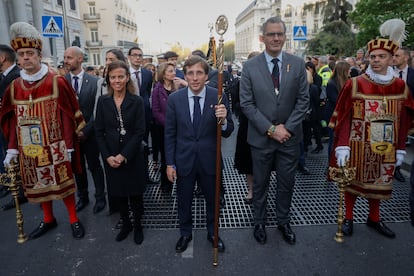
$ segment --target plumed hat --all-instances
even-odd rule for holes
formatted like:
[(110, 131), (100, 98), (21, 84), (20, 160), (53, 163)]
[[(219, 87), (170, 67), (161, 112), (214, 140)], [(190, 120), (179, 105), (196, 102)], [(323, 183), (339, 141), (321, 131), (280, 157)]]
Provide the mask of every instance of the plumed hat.
[(372, 52), (373, 50), (382, 49), (389, 52), (394, 55), (401, 45), (401, 43), (405, 40), (407, 36), (407, 32), (405, 30), (405, 22), (400, 19), (390, 19), (383, 23), (380, 27), (380, 33), (382, 37), (390, 37), (388, 38), (379, 38), (372, 40), (368, 42), (368, 52)]
[(41, 51), (42, 49), (42, 38), (38, 30), (31, 25), (25, 22), (16, 22), (10, 26), (11, 46), (15, 51), (22, 48), (33, 48), (37, 49)]

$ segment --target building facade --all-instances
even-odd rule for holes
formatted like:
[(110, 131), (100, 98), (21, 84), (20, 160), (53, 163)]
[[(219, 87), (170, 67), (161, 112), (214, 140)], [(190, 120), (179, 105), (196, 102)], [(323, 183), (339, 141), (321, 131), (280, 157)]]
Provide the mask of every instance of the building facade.
[(125, 53), (130, 47), (138, 46), (137, 41), (137, 25), (134, 11), (127, 0), (79, 0), (82, 12), (82, 18), (84, 22), (85, 38), (85, 49), (89, 56), (89, 64), (94, 65), (103, 65), (105, 62), (105, 54), (108, 49), (117, 48), (123, 49)]
[(44, 61), (54, 64), (58, 64), (63, 62), (64, 50), (68, 47), (74, 45), (81, 47), (88, 56), (88, 60), (87, 64), (94, 65), (103, 65), (105, 62), (105, 53), (108, 49), (115, 48), (128, 49), (134, 46), (138, 46), (137, 42), (137, 25), (134, 12), (130, 5), (130, 0), (0, 0), (0, 43), (9, 45), (10, 41), (9, 26), (15, 22), (22, 21), (30, 23), (42, 33), (42, 16), (64, 16), (64, 27), (62, 31), (66, 37), (52, 38), (43, 38), (43, 51)]
[[(239, 14), (236, 19), (235, 26), (236, 31), (235, 38), (235, 54), (236, 60), (241, 61), (245, 60), (248, 54), (252, 51), (264, 51), (264, 45), (258, 40), (261, 33), (261, 28), (264, 21), (271, 16), (280, 16), (286, 25), (286, 35), (285, 50), (294, 54), (301, 56), (304, 54), (306, 41), (294, 40), (294, 26), (306, 26), (307, 31), (306, 36), (307, 40), (311, 39), (323, 28), (324, 8), (327, 4), (327, 0), (307, 1), (300, 5), (292, 5), (290, 0), (255, 0)], [(354, 8), (358, 0), (347, 0)]]

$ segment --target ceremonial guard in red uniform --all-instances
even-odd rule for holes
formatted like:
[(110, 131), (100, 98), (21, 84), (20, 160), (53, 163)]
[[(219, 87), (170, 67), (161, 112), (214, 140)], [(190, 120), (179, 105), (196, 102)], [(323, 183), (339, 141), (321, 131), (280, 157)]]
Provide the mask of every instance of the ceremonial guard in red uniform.
[[(405, 143), (408, 131), (411, 127), (414, 114), (414, 102), (410, 92), (404, 81), (394, 76), (392, 67), (390, 67), (394, 53), (398, 50), (401, 38), (405, 36), (404, 28), (405, 24), (400, 20), (394, 19), (386, 22), (380, 28), (381, 36), (390, 35), (390, 39), (380, 38), (369, 41), (368, 46), (370, 64), (365, 74), (348, 80), (340, 94), (336, 107), (329, 125), (334, 128), (335, 134), (334, 146), (335, 150), (334, 154), (336, 158), (332, 157), (330, 166), (344, 166), (349, 161), (349, 167), (356, 167), (356, 177), (346, 189), (345, 196), (346, 213), (342, 231), (346, 235), (353, 235), (353, 209), (358, 196), (368, 198), (369, 208), (369, 213), (366, 224), (385, 236), (395, 238), (395, 233), (384, 224), (380, 217), (380, 199), (391, 199), (393, 174), (396, 167), (402, 164), (405, 154)], [(394, 29), (401, 30), (397, 34)]]
[(13, 81), (6, 91), (4, 97), (0, 117), (0, 121), (3, 132), (8, 142), (8, 149), (4, 164), (7, 168), (14, 162), (19, 162), (25, 196), (32, 203), (40, 203), (45, 217), (38, 227), (28, 237), (34, 240), (57, 226), (56, 220), (53, 214), (52, 200), (63, 199), (69, 213), (73, 237), (78, 239), (84, 237), (84, 229), (76, 214), (75, 203), (75, 184), (73, 169), (79, 169), (79, 155), (76, 150), (78, 146), (76, 133), (85, 125), (75, 94), (69, 83), (61, 76), (55, 75), (48, 70), (47, 66), (41, 63), (42, 40), (40, 35), (34, 27), (24, 22), (17, 22), (10, 27), (12, 48), (17, 52), (18, 62), (22, 69), (20, 77)]

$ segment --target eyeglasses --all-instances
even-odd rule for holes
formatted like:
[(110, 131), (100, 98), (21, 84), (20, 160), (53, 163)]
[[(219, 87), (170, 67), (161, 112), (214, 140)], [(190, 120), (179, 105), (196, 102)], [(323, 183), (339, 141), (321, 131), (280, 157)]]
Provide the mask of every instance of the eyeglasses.
[(143, 57), (143, 55), (141, 54), (131, 54), (130, 56), (137, 58), (138, 57)]
[(265, 36), (270, 38), (275, 37), (282, 37), (286, 34), (283, 32), (273, 32), (269, 33), (265, 33)]

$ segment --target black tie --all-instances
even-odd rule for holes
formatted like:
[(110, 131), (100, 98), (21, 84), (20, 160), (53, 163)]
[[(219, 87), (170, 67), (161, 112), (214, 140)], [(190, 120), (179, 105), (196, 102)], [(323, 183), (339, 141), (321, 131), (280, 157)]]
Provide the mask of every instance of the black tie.
[(271, 60), (274, 65), (272, 72), (273, 80), (275, 88), (279, 88), (279, 77), (280, 73), (279, 72), (279, 68), (278, 64), (279, 60), (278, 58), (275, 58)]
[(193, 122), (193, 125), (195, 133), (197, 133), (201, 118), (201, 113), (200, 102), (199, 104), (200, 97), (198, 96), (193, 96), (194, 102)]
[(77, 95), (79, 91), (78, 92), (79, 88), (79, 84), (78, 81), (79, 77), (77, 76), (73, 76), (74, 81), (74, 85), (73, 87)]
[(403, 71), (399, 71), (399, 78), (402, 79), (403, 79)]
[(141, 83), (139, 75), (139, 71), (135, 71), (134, 73), (136, 77), (137, 81), (137, 89), (139, 96), (140, 94), (140, 85)]

